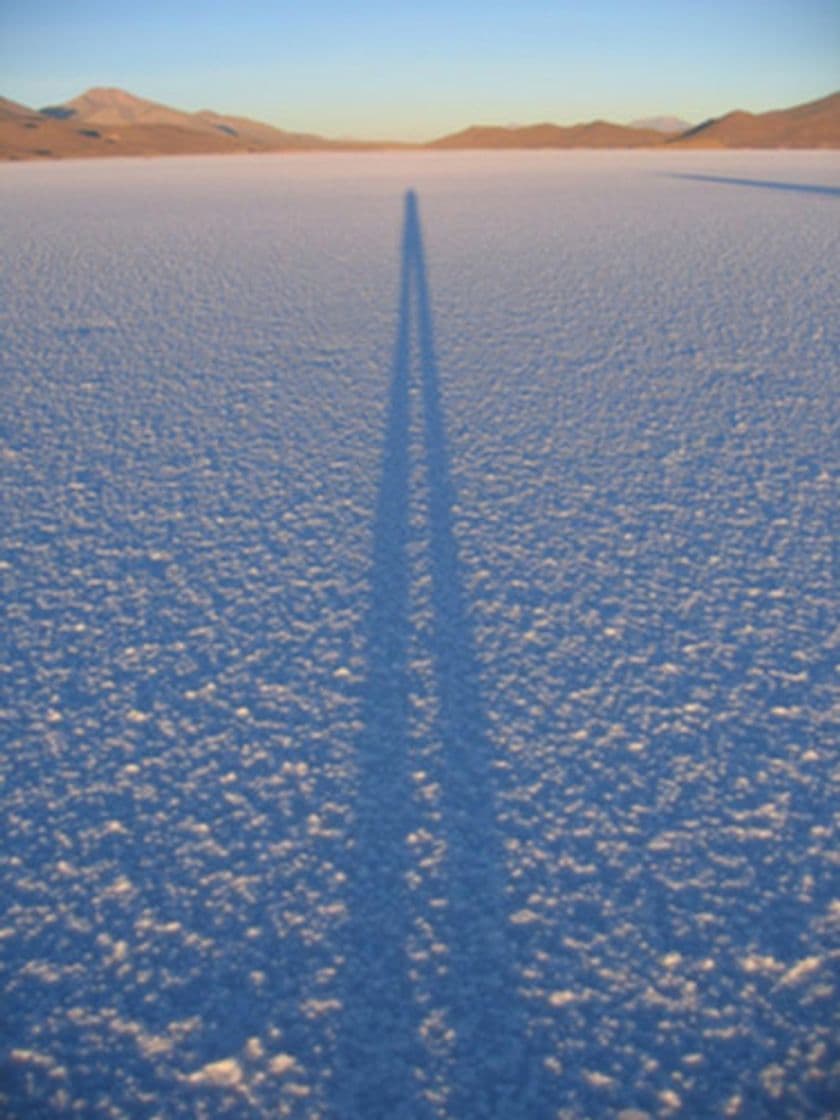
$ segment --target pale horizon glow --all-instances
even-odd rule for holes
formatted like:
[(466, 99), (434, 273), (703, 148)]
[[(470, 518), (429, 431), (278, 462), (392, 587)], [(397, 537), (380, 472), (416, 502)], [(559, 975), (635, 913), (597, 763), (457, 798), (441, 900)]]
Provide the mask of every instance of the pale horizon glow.
[(23, 0), (7, 0), (0, 9), (0, 94), (36, 108), (69, 100), (93, 86), (115, 86), (183, 110), (210, 109), (260, 120), (287, 129), (363, 139), (425, 140), (475, 124), (574, 123), (601, 118), (621, 123), (666, 113), (695, 122), (738, 108), (758, 113), (819, 98), (836, 90), (840, 56), (840, 11), (832, 0), (753, 0), (683, 5), (596, 0), (584, 10), (574, 3), (524, 0), (522, 4), (430, 1), (422, 7), (371, 0), (347, 7), (332, 0), (315, 0), (303, 10), (291, 3), (178, 0), (124, 8), (99, 0), (82, 0), (72, 7), (52, 0), (33, 5)]

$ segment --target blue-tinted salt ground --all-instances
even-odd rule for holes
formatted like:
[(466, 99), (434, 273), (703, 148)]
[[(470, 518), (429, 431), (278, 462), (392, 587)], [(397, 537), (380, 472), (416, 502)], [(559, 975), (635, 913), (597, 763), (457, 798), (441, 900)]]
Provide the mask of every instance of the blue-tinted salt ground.
[(0, 175), (0, 372), (2, 376), (2, 859), (0, 1108), (11, 1117), (618, 1117), (830, 1117), (838, 1110), (840, 889), (837, 861), (837, 321), (840, 164), (833, 153), (515, 154), (154, 160), (5, 167)]

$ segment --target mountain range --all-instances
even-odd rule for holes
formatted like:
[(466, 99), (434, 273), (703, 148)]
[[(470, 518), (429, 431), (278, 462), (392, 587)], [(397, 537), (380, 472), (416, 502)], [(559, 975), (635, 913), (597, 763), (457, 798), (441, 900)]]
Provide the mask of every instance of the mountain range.
[(473, 126), (424, 144), (339, 140), (289, 131), (246, 118), (209, 111), (186, 112), (112, 88), (94, 88), (67, 102), (35, 110), (0, 96), (0, 159), (75, 158), (89, 156), (359, 150), (379, 150), (388, 148), (489, 149), (687, 147), (738, 148), (840, 148), (840, 92), (796, 107), (757, 114), (735, 111), (693, 127), (674, 117), (656, 117), (626, 125), (597, 121), (567, 126), (546, 123), (520, 126)]
[(186, 112), (112, 88), (94, 88), (67, 102), (35, 110), (0, 96), (0, 159), (75, 158), (92, 156), (201, 154), (272, 151), (333, 150), (365, 150), (387, 146), (368, 142), (334, 141), (314, 135), (287, 131), (251, 119), (219, 114), (210, 110)]

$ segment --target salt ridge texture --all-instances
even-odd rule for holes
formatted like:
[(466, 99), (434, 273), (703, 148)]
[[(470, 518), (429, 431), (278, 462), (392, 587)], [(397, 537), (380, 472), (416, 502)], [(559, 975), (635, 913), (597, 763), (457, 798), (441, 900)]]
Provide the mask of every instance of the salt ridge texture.
[(9, 1116), (324, 1117), (829, 1117), (838, 1103), (837, 642), (836, 533), (838, 158), (832, 153), (516, 153), (194, 159), (13, 166), (0, 174), (0, 227), (9, 265), (0, 277), (3, 397), (3, 815), (2, 989), (6, 1023), (0, 1101)]

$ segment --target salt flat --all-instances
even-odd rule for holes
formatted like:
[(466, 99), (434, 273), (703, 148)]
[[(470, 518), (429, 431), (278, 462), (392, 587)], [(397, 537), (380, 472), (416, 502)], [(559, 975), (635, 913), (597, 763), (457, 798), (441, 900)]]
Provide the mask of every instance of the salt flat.
[(636, 1117), (829, 1117), (838, 1106), (840, 901), (837, 861), (837, 472), (839, 161), (835, 153), (610, 152), (196, 158), (9, 166), (0, 171), (2, 436), (3, 724), (2, 1107), (12, 1117)]

